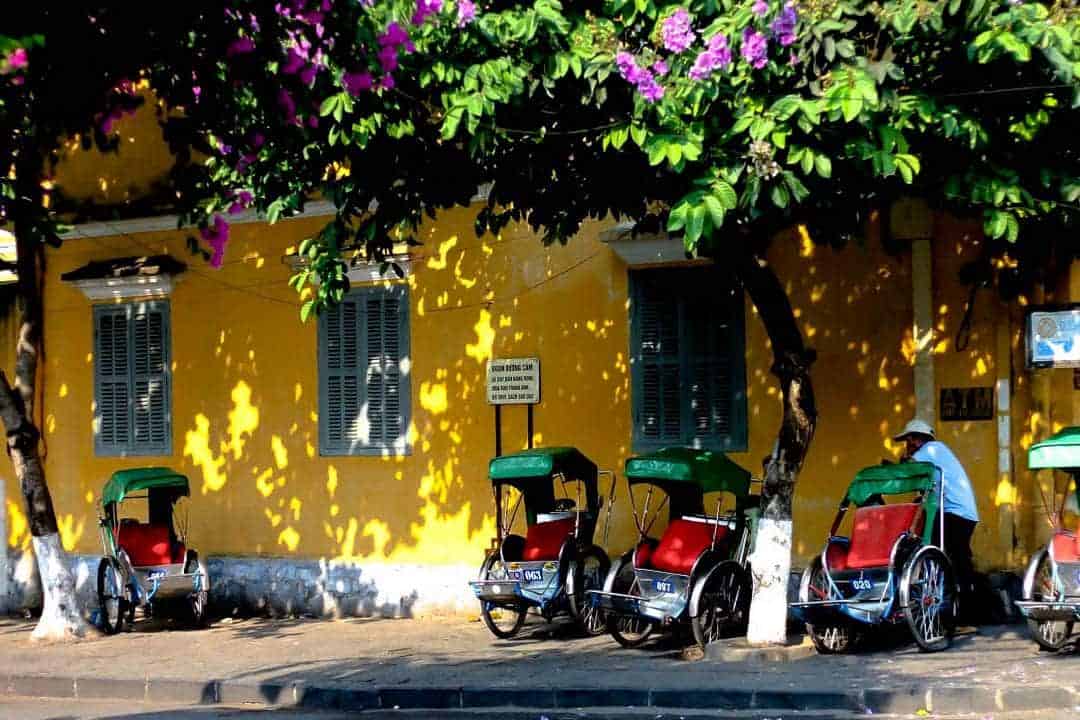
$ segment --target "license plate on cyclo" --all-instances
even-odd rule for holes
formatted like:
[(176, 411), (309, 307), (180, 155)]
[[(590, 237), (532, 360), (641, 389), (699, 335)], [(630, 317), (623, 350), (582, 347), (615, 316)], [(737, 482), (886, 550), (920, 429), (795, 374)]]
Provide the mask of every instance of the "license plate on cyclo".
[(675, 586), (673, 582), (661, 580), (656, 580), (654, 583), (654, 589), (660, 593), (675, 593)]
[(150, 570), (147, 577), (151, 580), (163, 578), (167, 575), (167, 571), (163, 569), (156, 570)]
[(527, 583), (532, 583), (541, 582), (543, 579), (543, 571), (540, 569), (528, 569), (523, 571), (523, 580)]

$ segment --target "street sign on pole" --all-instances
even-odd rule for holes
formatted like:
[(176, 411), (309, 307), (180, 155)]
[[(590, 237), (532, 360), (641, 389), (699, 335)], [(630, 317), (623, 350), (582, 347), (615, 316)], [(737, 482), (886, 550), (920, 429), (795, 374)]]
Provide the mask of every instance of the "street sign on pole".
[(501, 358), (489, 360), (487, 364), (486, 382), (487, 390), (487, 403), (495, 405), (518, 404), (532, 405), (540, 403), (540, 366), (538, 358)]

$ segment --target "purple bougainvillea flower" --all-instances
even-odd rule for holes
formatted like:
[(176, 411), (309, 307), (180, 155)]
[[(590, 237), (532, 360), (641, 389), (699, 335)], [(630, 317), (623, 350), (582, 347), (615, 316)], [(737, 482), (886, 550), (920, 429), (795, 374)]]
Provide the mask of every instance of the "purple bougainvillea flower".
[(798, 13), (791, 2), (785, 4), (784, 8), (771, 25), (771, 29), (773, 36), (783, 47), (787, 47), (793, 44), (796, 40), (795, 29), (798, 19)]
[(307, 63), (305, 57), (298, 52), (296, 48), (289, 48), (287, 53), (285, 62), (281, 66), (281, 72), (290, 75), (296, 75), (302, 70)]
[(417, 0), (416, 10), (412, 18), (413, 25), (422, 25), (430, 15), (436, 14), (441, 11), (443, 4), (443, 0)]
[(638, 66), (635, 58), (631, 53), (623, 51), (618, 53), (616, 57), (616, 64), (621, 77), (628, 82), (635, 85), (639, 84), (648, 72)]
[(649, 103), (653, 103), (662, 98), (665, 91), (664, 87), (656, 82), (654, 77), (650, 74), (637, 85), (637, 89), (640, 95)]
[(265, 136), (261, 133), (257, 132), (252, 135), (251, 144), (253, 148), (257, 149), (261, 147), (265, 142)]
[(409, 43), (409, 36), (407, 31), (396, 22), (390, 22), (383, 34), (378, 37), (377, 41), (380, 46), (398, 46)]
[(381, 49), (378, 53), (378, 59), (383, 71), (388, 73), (394, 71), (398, 66), (398, 53), (396, 47), (388, 46)]
[(254, 198), (252, 193), (246, 190), (239, 190), (233, 193), (233, 201), (229, 208), (228, 212), (233, 215), (241, 213), (252, 204)]
[(16, 48), (8, 54), (6, 60), (7, 66), (10, 71), (16, 71), (27, 67), (28, 63), (28, 51), (24, 48)]
[(294, 100), (288, 90), (281, 88), (277, 95), (277, 104), (283, 113), (287, 124), (295, 124), (297, 120), (296, 109), (296, 105)]
[(380, 89), (393, 89), (396, 84), (394, 79), (392, 75), (387, 74), (382, 77), (380, 84)]
[(226, 57), (229, 58), (239, 55), (252, 53), (255, 48), (253, 40), (247, 37), (243, 37), (235, 40), (230, 43), (226, 50)]
[(210, 247), (212, 251), (210, 262), (211, 267), (218, 269), (222, 267), (225, 247), (229, 238), (229, 224), (219, 215), (215, 215), (213, 223), (209, 226), (200, 230), (200, 234), (203, 239)]
[(695, 40), (695, 34), (691, 27), (691, 19), (687, 11), (680, 7), (662, 22), (662, 39), (663, 45), (669, 52), (680, 53), (686, 50)]
[(742, 38), (741, 56), (755, 69), (761, 69), (767, 64), (768, 40), (766, 36), (749, 28), (745, 28)]
[(732, 59), (732, 55), (727, 36), (723, 34), (716, 34), (709, 39), (705, 50), (698, 55), (688, 74), (692, 80), (701, 80), (709, 76), (717, 69), (723, 69), (729, 66)]
[(457, 23), (459, 27), (463, 27), (475, 20), (476, 12), (476, 4), (470, 0), (458, 0), (457, 7)]
[(769, 7), (766, 0), (755, 0), (751, 8), (752, 12), (759, 17), (762, 17), (768, 13)]
[(345, 89), (351, 96), (356, 97), (366, 91), (370, 91), (374, 86), (374, 78), (369, 72), (365, 71), (359, 72), (345, 72), (342, 76), (342, 84)]
[(661, 59), (654, 62), (652, 66), (652, 70), (659, 76), (665, 76), (669, 71), (669, 66), (665, 61)]

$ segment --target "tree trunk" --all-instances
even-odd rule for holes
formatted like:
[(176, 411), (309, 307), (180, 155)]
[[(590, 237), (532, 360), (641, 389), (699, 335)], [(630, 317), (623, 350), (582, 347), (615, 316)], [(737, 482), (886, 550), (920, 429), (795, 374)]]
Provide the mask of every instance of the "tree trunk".
[(42, 281), (44, 265), (43, 243), (39, 226), (31, 220), (41, 203), (40, 160), (29, 150), (30, 142), (25, 139), (17, 166), (16, 190), (18, 195), (14, 212), (18, 275), (18, 303), (20, 319), (17, 343), (14, 385), (0, 370), (0, 417), (7, 435), (7, 450), (24, 496), (32, 542), (41, 580), (43, 599), (43, 613), (31, 637), (36, 640), (57, 640), (84, 637), (89, 629), (77, 608), (74, 579), (66, 563), (50, 493), (46, 483), (40, 451), (40, 432), (34, 420), (36, 410), (40, 411), (37, 401), (37, 382), (42, 343)]
[(791, 564), (792, 530), (792, 501), (795, 482), (804, 460), (815, 430), (817, 414), (810, 374), (815, 352), (805, 346), (786, 292), (769, 264), (753, 252), (744, 252), (736, 263), (736, 274), (755, 306), (768, 334), (772, 347), (774, 359), (771, 371), (780, 381), (783, 406), (783, 417), (773, 452), (766, 460), (762, 498), (762, 513), (750, 562), (753, 579), (753, 590), (747, 639), (753, 645), (783, 644), (786, 640), (787, 593)]

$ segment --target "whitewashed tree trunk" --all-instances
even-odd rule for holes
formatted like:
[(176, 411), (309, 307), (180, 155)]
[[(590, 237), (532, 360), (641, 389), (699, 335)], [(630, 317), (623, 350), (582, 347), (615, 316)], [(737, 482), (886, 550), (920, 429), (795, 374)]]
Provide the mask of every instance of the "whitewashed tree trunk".
[(762, 519), (759, 524), (754, 552), (750, 558), (753, 580), (753, 592), (748, 625), (747, 640), (751, 645), (777, 645), (786, 643), (788, 585), (791, 566), (792, 521)]
[(779, 380), (783, 407), (783, 415), (773, 452), (766, 460), (761, 499), (761, 518), (750, 563), (754, 582), (747, 636), (748, 643), (760, 645), (781, 645), (786, 643), (787, 609), (787, 592), (791, 563), (792, 533), (792, 508), (795, 484), (815, 430), (817, 414), (810, 373), (816, 352), (806, 347), (785, 289), (767, 262), (754, 252), (742, 252), (736, 256), (736, 274), (755, 306), (771, 342), (774, 360), (771, 371)]
[(47, 535), (32, 537), (32, 543), (40, 576), (43, 596), (43, 610), (38, 623), (31, 636), (34, 641), (63, 641), (83, 638), (90, 632), (90, 628), (81, 615), (76, 602), (75, 585), (73, 576), (64, 560), (64, 553), (59, 534), (53, 533)]

